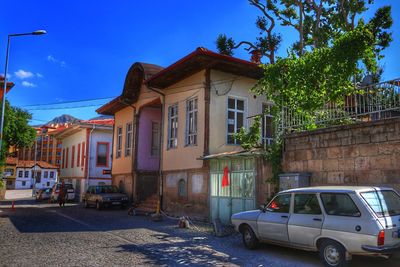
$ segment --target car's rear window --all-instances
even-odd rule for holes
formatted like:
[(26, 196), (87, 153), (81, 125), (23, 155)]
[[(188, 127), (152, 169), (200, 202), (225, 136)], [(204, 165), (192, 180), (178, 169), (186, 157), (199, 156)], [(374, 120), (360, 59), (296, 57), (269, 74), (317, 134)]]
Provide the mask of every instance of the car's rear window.
[(361, 214), (357, 207), (351, 198), (348, 194), (340, 193), (321, 193), (321, 199), (323, 203), (326, 213), (329, 215), (344, 216), (357, 217), (361, 216)]
[(95, 191), (96, 189), (96, 194), (105, 193), (118, 193), (119, 191), (117, 187), (115, 186), (96, 186), (95, 189), (96, 187)]
[(371, 191), (360, 193), (360, 194), (370, 207), (375, 213), (378, 217), (391, 216), (400, 215), (400, 199), (399, 195), (395, 192), (391, 190), (386, 190), (380, 191)]
[[(65, 188), (68, 189), (73, 189), (73, 188), (72, 184), (65, 184)], [(61, 185), (62, 184), (57, 184), (56, 189), (59, 190)]]

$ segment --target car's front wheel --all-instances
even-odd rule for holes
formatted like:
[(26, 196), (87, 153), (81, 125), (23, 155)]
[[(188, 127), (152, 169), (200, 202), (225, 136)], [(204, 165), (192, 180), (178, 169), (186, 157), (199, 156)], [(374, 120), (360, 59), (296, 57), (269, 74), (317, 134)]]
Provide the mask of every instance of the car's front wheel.
[(339, 243), (335, 241), (331, 240), (323, 240), (319, 247), (319, 255), (325, 266), (330, 267), (343, 267), (347, 266), (346, 253), (346, 249)]
[(85, 200), (84, 203), (85, 208), (89, 208), (89, 204), (87, 200)]
[(244, 245), (249, 249), (255, 249), (258, 245), (258, 240), (250, 226), (246, 225), (244, 225), (242, 231), (242, 236)]

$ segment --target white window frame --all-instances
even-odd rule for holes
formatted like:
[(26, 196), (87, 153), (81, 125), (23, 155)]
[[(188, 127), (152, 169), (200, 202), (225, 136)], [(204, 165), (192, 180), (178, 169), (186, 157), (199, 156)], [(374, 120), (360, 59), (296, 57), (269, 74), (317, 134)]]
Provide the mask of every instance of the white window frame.
[(123, 131), (123, 127), (119, 126), (116, 130), (117, 134), (116, 147), (116, 158), (120, 158), (122, 155), (122, 139)]
[(126, 125), (126, 131), (125, 148), (125, 157), (131, 156), (132, 151), (133, 137), (133, 122), (128, 122)]
[[(185, 145), (188, 146), (195, 146), (197, 145), (198, 121), (198, 101), (197, 97), (193, 97), (195, 98), (191, 98), (186, 101), (186, 120), (185, 141)], [(190, 107), (192, 107), (192, 110), (190, 110)], [(192, 118), (193, 120), (190, 119)]]
[(271, 118), (273, 124), (273, 116), (271, 110), (273, 106), (273, 104), (272, 102), (262, 103), (262, 119), (261, 128), (262, 126), (261, 133), (262, 143), (264, 147), (265, 147), (272, 144), (274, 140), (274, 138), (265, 136), (265, 135), (267, 131), (267, 118)]
[[(233, 143), (229, 143), (228, 135), (232, 135), (232, 137), (234, 133), (229, 133), (229, 113), (230, 111), (234, 112), (234, 128), (236, 132), (237, 130), (237, 114), (239, 113), (243, 113), (243, 127), (247, 128), (247, 101), (248, 99), (244, 97), (235, 96), (230, 94), (227, 98), (226, 103), (226, 111), (227, 109), (226, 116), (226, 144), (229, 145), (240, 145), (240, 144), (236, 139), (232, 139), (235, 141)], [(237, 101), (239, 100), (244, 102), (244, 104), (243, 111), (237, 109)], [(234, 99), (235, 101), (235, 108), (229, 108), (229, 99)]]
[[(168, 130), (167, 147), (168, 149), (177, 148), (178, 144), (178, 128), (179, 126), (178, 121), (179, 111), (179, 107), (178, 102), (174, 104), (169, 106), (168, 109)], [(176, 113), (173, 117), (171, 114), (172, 109), (176, 109)], [(172, 131), (173, 129), (173, 134), (171, 133)]]

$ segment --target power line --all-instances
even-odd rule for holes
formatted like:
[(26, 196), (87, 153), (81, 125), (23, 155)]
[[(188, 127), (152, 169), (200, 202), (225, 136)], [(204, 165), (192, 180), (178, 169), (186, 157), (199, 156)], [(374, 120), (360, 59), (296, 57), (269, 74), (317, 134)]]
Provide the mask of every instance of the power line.
[(116, 98), (114, 97), (106, 97), (104, 98), (96, 98), (92, 99), (78, 100), (69, 101), (61, 102), (48, 103), (40, 104), (36, 104), (20, 106), (22, 108), (30, 107), (43, 106), (57, 105), (64, 104), (79, 103), (84, 102), (95, 101), (111, 99)]
[(104, 104), (100, 103), (99, 104), (85, 105), (76, 106), (72, 107), (51, 107), (45, 108), (47, 107), (41, 108), (42, 107), (34, 108), (27, 108), (26, 110), (32, 111), (33, 110), (53, 110), (66, 109), (70, 109), (85, 108), (92, 107), (101, 106)]
[[(93, 104), (74, 106), (60, 106), (58, 105), (69, 104), (80, 103), (96, 101), (112, 99), (116, 98), (114, 97), (96, 98), (91, 99), (77, 100), (61, 102), (57, 102), (41, 104), (36, 104), (21, 106), (19, 107), (30, 111), (45, 110), (73, 109), (95, 107), (103, 105), (104, 103)], [(177, 89), (185, 87), (189, 87), (192, 91), (198, 89), (193, 95), (197, 93), (201, 88), (204, 88), (204, 82), (196, 82), (194, 83), (177, 86), (170, 87), (169, 89)], [(212, 82), (212, 86), (219, 85), (227, 83), (231, 83), (231, 87), (233, 82), (242, 78), (235, 77), (230, 79), (226, 79), (216, 80)], [(174, 94), (179, 94), (182, 92), (175, 92)], [(47, 106), (56, 106), (54, 107), (45, 107)]]

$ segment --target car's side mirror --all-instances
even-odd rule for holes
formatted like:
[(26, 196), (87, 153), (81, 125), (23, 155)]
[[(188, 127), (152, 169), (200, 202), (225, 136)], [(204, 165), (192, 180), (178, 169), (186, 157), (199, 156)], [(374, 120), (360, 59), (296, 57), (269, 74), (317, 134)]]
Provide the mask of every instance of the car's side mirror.
[(260, 206), (260, 210), (265, 213), (266, 211), (266, 206), (267, 205), (263, 204), (261, 205)]

